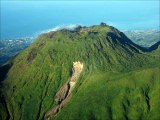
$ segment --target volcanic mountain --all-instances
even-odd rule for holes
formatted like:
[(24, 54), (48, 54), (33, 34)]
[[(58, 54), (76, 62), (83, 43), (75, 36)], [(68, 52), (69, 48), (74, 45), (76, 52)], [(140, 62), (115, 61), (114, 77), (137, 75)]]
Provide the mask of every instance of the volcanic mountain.
[(138, 46), (125, 36), (122, 32), (111, 26), (101, 23), (103, 24), (86, 27), (82, 27), (80, 26), (73, 30), (63, 29), (56, 31), (54, 31), (40, 35), (32, 45), (16, 56), (5, 65), (0, 68), (1, 82), (0, 93), (0, 118), (3, 120), (7, 119), (14, 120), (22, 119), (23, 120), (39, 120), (43, 119), (66, 120), (104, 120), (138, 119), (153, 120), (160, 119), (160, 73), (160, 64), (159, 43), (148, 49)]

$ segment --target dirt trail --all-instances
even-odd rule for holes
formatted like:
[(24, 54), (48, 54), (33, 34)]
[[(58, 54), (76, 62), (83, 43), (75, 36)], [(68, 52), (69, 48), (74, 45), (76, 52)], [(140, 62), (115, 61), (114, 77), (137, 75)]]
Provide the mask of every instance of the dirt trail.
[(56, 94), (55, 96), (55, 100), (58, 104), (58, 105), (50, 109), (45, 115), (44, 119), (46, 120), (50, 120), (52, 116), (53, 117), (56, 116), (61, 109), (66, 105), (71, 98), (72, 94), (72, 92), (79, 77), (83, 69), (83, 63), (82, 63), (78, 61), (79, 62), (73, 62), (72, 74), (71, 78), (68, 79), (68, 80), (60, 89)]

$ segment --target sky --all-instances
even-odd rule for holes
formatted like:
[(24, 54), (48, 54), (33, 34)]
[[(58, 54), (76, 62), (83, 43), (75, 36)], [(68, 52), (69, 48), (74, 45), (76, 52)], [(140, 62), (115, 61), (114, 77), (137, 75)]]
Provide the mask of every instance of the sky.
[(2, 0), (0, 6), (0, 33), (1, 31), (0, 38), (3, 39), (7, 39), (25, 37), (31, 37), (41, 32), (55, 27), (61, 25), (78, 24), (82, 25), (87, 26), (98, 24), (100, 24), (100, 22), (104, 22), (117, 28), (121, 30), (131, 30), (154, 29), (158, 29), (160, 25), (160, 17), (159, 8), (160, 10), (159, 0), (146, 0), (136, 1), (138, 0), (130, 1), (123, 0), (95, 1), (40, 1), (36, 0), (32, 1), (18, 1)]

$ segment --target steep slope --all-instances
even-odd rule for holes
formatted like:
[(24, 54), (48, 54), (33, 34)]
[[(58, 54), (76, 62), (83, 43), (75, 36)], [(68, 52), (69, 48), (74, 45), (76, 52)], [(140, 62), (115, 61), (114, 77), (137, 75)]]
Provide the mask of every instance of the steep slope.
[(55, 96), (55, 100), (58, 104), (58, 105), (54, 107), (45, 114), (45, 119), (49, 119), (54, 116), (56, 116), (61, 109), (66, 105), (71, 98), (72, 94), (72, 92), (74, 89), (78, 79), (83, 69), (83, 63), (80, 63), (79, 61), (77, 62), (73, 62), (73, 66), (72, 70), (73, 72), (71, 78), (69, 78), (69, 79), (59, 90), (56, 94)]
[[(151, 54), (151, 50), (147, 50), (131, 42), (124, 34), (113, 27), (104, 24), (87, 27), (79, 27), (74, 30), (67, 30), (65, 29), (54, 32), (47, 33), (40, 36), (35, 43), (17, 56), (12, 62), (12, 66), (7, 71), (1, 83), (1, 91), (0, 114), (2, 119), (14, 119), (33, 120), (44, 119), (48, 111), (60, 104), (55, 98), (61, 89), (74, 75), (72, 70), (73, 66), (73, 62), (80, 61), (83, 65), (83, 69), (77, 80), (73, 91), (72, 92), (72, 97), (62, 109), (58, 113), (55, 117), (51, 115), (48, 119), (106, 119), (104, 118), (113, 119), (131, 119), (134, 117), (138, 119), (143, 119), (159, 118), (158, 113), (160, 107), (159, 95), (158, 95), (160, 88), (159, 64), (160, 56), (156, 51), (154, 55)], [(63, 99), (65, 99), (68, 95), (67, 93)]]

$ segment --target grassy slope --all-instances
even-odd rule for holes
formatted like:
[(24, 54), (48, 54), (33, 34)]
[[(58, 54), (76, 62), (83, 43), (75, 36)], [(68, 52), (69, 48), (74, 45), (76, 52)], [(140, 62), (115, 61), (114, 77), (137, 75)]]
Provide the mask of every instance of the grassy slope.
[(142, 119), (146, 120), (148, 119), (152, 120), (156, 120), (160, 118), (159, 112), (160, 110), (160, 101), (158, 101), (160, 98), (159, 90), (160, 91), (160, 68), (153, 68), (151, 69), (139, 70), (126, 73), (116, 73), (112, 72), (91, 74), (89, 78), (85, 79), (81, 87), (75, 90), (73, 98), (67, 106), (58, 115), (55, 120), (60, 120), (58, 119), (64, 120), (69, 119), (67, 120), (75, 119), (84, 120), (91, 119), (89, 120), (100, 119), (98, 120), (115, 119), (119, 120), (122, 119)]
[[(73, 98), (57, 117), (57, 119), (66, 118), (70, 119), (72, 118), (77, 119), (77, 114), (79, 119), (93, 119), (91, 117), (98, 119), (105, 118), (122, 118), (127, 117), (131, 118), (135, 117), (139, 118), (140, 117), (145, 118), (148, 113), (149, 118), (154, 117), (158, 117), (159, 96), (157, 96), (159, 89), (159, 82), (160, 78), (158, 74), (159, 70), (159, 61), (160, 57), (156, 51), (154, 55), (147, 53), (139, 52), (139, 49), (121, 41), (121, 36), (120, 32), (112, 28), (104, 26), (94, 26), (92, 27), (83, 29), (79, 32), (71, 32), (63, 30), (52, 34), (47, 34), (40, 37), (38, 39), (35, 43), (23, 52), (14, 59), (12, 68), (9, 71), (6, 78), (3, 82), (2, 92), (8, 107), (5, 112), (4, 104), (0, 104), (1, 109), (0, 113), (3, 120), (6, 116), (7, 110), (11, 119), (21, 119), (25, 120), (42, 119), (45, 112), (55, 104), (53, 100), (54, 96), (59, 88), (64, 84), (66, 80), (70, 77), (72, 68), (72, 62), (79, 60), (84, 63), (84, 69), (81, 77), (77, 84)], [(117, 36), (105, 36), (108, 32), (113, 33)], [(150, 108), (148, 108), (146, 100), (149, 96)]]

